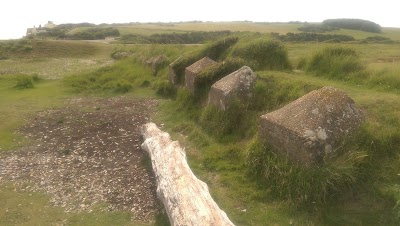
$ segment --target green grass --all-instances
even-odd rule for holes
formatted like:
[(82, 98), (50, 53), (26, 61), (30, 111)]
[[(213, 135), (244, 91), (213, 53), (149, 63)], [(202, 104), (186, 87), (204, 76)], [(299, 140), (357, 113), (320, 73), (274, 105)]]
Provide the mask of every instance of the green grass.
[[(179, 90), (175, 100), (166, 101), (160, 106), (155, 122), (166, 124), (164, 129), (183, 144), (187, 153), (189, 164), (197, 176), (208, 184), (211, 193), (219, 205), (237, 225), (288, 225), (395, 225), (399, 223), (400, 215), (400, 192), (398, 178), (400, 170), (400, 98), (398, 90), (384, 87), (395, 85), (399, 78), (399, 68), (397, 64), (400, 56), (395, 45), (373, 44), (344, 44), (339, 46), (354, 49), (369, 75), (364, 80), (349, 81), (302, 71), (257, 71), (258, 79), (253, 100), (247, 105), (238, 107), (239, 115), (234, 112), (221, 112), (215, 109), (205, 107), (185, 91)], [(286, 187), (282, 182), (297, 184), (290, 181), (292, 176), (281, 165), (281, 170), (287, 177), (274, 177), (275, 183), (268, 182), (248, 171), (253, 166), (248, 164), (249, 151), (257, 134), (257, 122), (259, 115), (278, 109), (293, 100), (313, 90), (327, 85), (333, 86), (343, 90), (366, 112), (367, 120), (361, 131), (350, 144), (350, 148), (368, 155), (356, 166), (355, 183), (344, 184), (345, 189), (338, 189), (313, 198), (322, 202), (298, 202), (306, 192), (317, 193), (324, 190), (323, 186), (317, 190), (298, 187), (297, 191), (288, 189), (277, 194), (278, 189)], [(204, 47), (173, 45), (120, 45), (112, 47), (113, 51), (130, 51), (134, 58), (122, 60), (108, 67), (83, 73), (77, 72), (70, 82), (42, 80), (34, 83), (34, 89), (15, 90), (15, 80), (0, 76), (0, 148), (9, 150), (24, 140), (12, 133), (20, 126), (25, 118), (37, 111), (61, 106), (63, 100), (78, 94), (66, 92), (64, 85), (75, 84), (76, 91), (98, 95), (114, 95), (119, 80), (123, 79), (131, 84), (132, 89), (127, 93), (133, 97), (155, 97), (155, 91), (163, 89), (165, 93), (170, 93), (167, 80), (167, 69), (163, 67), (155, 77), (148, 68), (143, 66), (143, 62), (151, 57), (164, 53), (171, 62), (183, 54), (195, 51), (199, 52)], [(65, 219), (68, 224), (83, 225), (120, 224), (137, 225), (127, 221), (129, 214), (120, 212), (112, 214), (96, 211), (92, 213), (70, 214), (66, 215), (56, 208), (48, 207), (48, 196), (33, 196), (33, 201), (39, 204), (33, 210), (29, 208), (22, 209), (17, 204), (32, 202), (28, 195), (21, 190), (0, 186), (0, 197), (10, 197), (8, 202), (0, 208), (9, 208), (14, 213), (10, 216), (0, 218), (8, 221), (4, 224), (20, 220), (22, 225), (47, 224), (43, 219), (29, 219), (44, 215), (33, 211), (40, 210), (54, 218), (49, 217), (50, 225)], [(291, 43), (286, 45), (290, 62), (294, 65), (303, 60), (307, 61), (317, 52), (327, 47), (335, 47), (337, 44), (321, 43)], [(183, 23), (172, 26), (148, 25), (131, 25), (139, 29), (161, 29), (169, 32), (168, 29), (217, 29), (227, 23)], [(240, 22), (230, 29), (244, 29), (248, 24), (248, 29), (259, 29), (264, 26), (265, 32), (275, 26), (281, 26), (277, 31), (294, 31), (297, 25), (259, 24)], [(332, 165), (320, 174), (312, 172), (298, 180), (306, 184), (317, 177), (319, 182), (328, 177), (326, 170), (334, 172), (337, 165)], [(101, 59), (102, 53), (87, 51), (91, 54), (83, 54), (84, 58), (70, 53), (57, 54), (78, 59)], [(342, 186), (340, 182), (346, 182), (346, 178), (339, 178), (337, 186)], [(41, 60), (31, 60), (32, 65), (39, 64)], [(112, 48), (105, 47), (104, 54)], [(274, 161), (267, 158), (268, 164)], [(7, 212), (0, 209), (0, 214)]]
[[(71, 225), (81, 226), (85, 225), (89, 226), (94, 225), (104, 226), (115, 225), (121, 225), (143, 226), (148, 224), (132, 221), (131, 213), (122, 211), (112, 212), (107, 211), (105, 205), (100, 204), (95, 207), (92, 212), (70, 213), (64, 212), (62, 208), (52, 207), (49, 201), (49, 197), (43, 194), (24, 191), (20, 187), (16, 187), (10, 184), (2, 184), (0, 187), (0, 199), (2, 203), (0, 206), (0, 225), (53, 225)], [(161, 217), (159, 221), (161, 222)]]
[(32, 50), (28, 51), (21, 51), (17, 50), (6, 53), (7, 59), (3, 60), (0, 60), (0, 75), (17, 74), (37, 75), (43, 78), (58, 79), (70, 74), (92, 71), (112, 63), (111, 54), (115, 47), (107, 44), (86, 42), (82, 41), (64, 41), (60, 40), (56, 41), (52, 40), (32, 40)]
[(129, 26), (124, 26), (118, 27), (122, 35), (123, 34), (134, 34), (149, 35), (159, 33), (167, 33), (187, 31), (219, 31), (223, 30), (238, 31), (244, 31), (259, 32), (264, 33), (277, 32), (282, 34), (286, 34), (288, 32), (298, 32), (297, 28), (302, 26), (298, 24), (266, 23), (239, 22), (210, 22), (196, 23), (185, 22), (181, 23), (176, 23), (170, 24), (167, 27), (166, 24), (133, 24)]
[[(393, 173), (400, 169), (395, 160), (391, 161), (390, 156), (399, 152), (400, 145), (398, 140), (400, 135), (395, 128), (399, 128), (399, 111), (400, 105), (396, 104), (400, 99), (396, 94), (372, 91), (364, 88), (358, 88), (340, 81), (334, 81), (324, 78), (315, 77), (305, 74), (297, 74), (281, 72), (260, 72), (259, 76), (272, 83), (270, 89), (271, 93), (267, 101), (277, 101), (266, 108), (275, 109), (317, 87), (328, 85), (334, 86), (344, 90), (354, 99), (359, 106), (368, 112), (368, 125), (362, 133), (353, 144), (363, 156), (365, 166), (353, 169), (344, 167), (343, 175), (347, 175), (346, 170), (361, 170), (362, 176), (356, 174), (349, 177), (349, 183), (353, 183), (353, 176), (357, 177), (357, 181), (349, 191), (346, 184), (334, 186), (344, 186), (334, 192), (325, 193), (326, 203), (314, 204), (310, 203), (298, 208), (299, 202), (295, 201), (293, 206), (284, 195), (277, 195), (270, 185), (264, 185), (258, 180), (251, 180), (245, 160), (252, 141), (245, 136), (241, 139), (236, 136), (228, 136), (221, 140), (215, 133), (211, 132), (198, 120), (201, 109), (188, 107), (191, 101), (178, 104), (182, 100), (178, 98), (178, 102), (167, 102), (162, 108), (157, 120), (165, 124), (165, 128), (172, 133), (174, 139), (180, 140), (186, 148), (190, 165), (196, 174), (209, 185), (213, 196), (233, 221), (239, 225), (264, 225), (266, 221), (272, 224), (287, 224), (289, 219), (298, 224), (316, 224), (320, 225), (351, 224), (393, 224), (396, 220), (396, 215), (393, 211), (395, 195), (385, 199), (385, 194), (374, 189), (384, 186), (395, 186), (397, 174), (386, 175), (389, 171), (380, 164), (392, 168)], [(316, 179), (316, 172), (322, 180), (328, 178), (317, 171), (308, 179), (300, 175), (306, 184), (312, 179)], [(222, 126), (212, 120), (205, 120), (214, 131)], [(331, 168), (327, 168), (327, 173), (334, 172), (338, 162), (332, 162)], [(375, 203), (371, 208), (365, 208), (369, 202)], [(292, 200), (302, 199), (300, 194)], [(338, 161), (346, 164), (347, 160), (342, 159)], [(346, 183), (345, 180), (339, 179), (339, 183)], [(238, 130), (245, 129), (238, 124)], [(376, 144), (372, 148), (371, 141)], [(318, 191), (310, 190), (311, 194)], [(276, 178), (277, 182), (283, 178)], [(301, 187), (292, 187), (297, 190)], [(241, 211), (246, 208), (246, 212)]]
[[(302, 24), (269, 23), (241, 22), (208, 22), (196, 23), (184, 22), (182, 23), (160, 24), (135, 24), (123, 26), (119, 26), (118, 28), (121, 34), (134, 34), (147, 35), (176, 32), (199, 31), (219, 31), (223, 30), (238, 31), (245, 31), (267, 33), (275, 32), (281, 34), (287, 34), (288, 32), (297, 33), (301, 32), (297, 29), (303, 26)], [(345, 29), (341, 29), (333, 32), (328, 32), (325, 34), (335, 34), (350, 35), (357, 39), (365, 39), (365, 38), (378, 35), (375, 33), (365, 32)], [(393, 40), (400, 40), (400, 28), (383, 28), (381, 36), (389, 38)]]
[(61, 106), (62, 102), (70, 96), (65, 93), (63, 88), (60, 86), (60, 81), (54, 81), (42, 80), (34, 83), (36, 87), (29, 89), (18, 89), (14, 88), (17, 82), (15, 76), (1, 76), (0, 81), (0, 149), (3, 150), (12, 148), (19, 145), (22, 140), (22, 138), (14, 134), (15, 129), (16, 129), (23, 124), (25, 119), (37, 111)]

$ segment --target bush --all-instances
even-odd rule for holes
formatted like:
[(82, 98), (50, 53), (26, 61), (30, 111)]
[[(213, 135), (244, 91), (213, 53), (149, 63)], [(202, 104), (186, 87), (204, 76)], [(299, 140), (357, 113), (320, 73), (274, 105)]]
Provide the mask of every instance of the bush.
[(247, 164), (249, 168), (249, 173), (264, 184), (275, 196), (297, 205), (315, 203), (319, 204), (324, 203), (330, 199), (338, 196), (343, 192), (354, 189), (362, 180), (362, 171), (360, 165), (364, 162), (366, 155), (365, 151), (354, 150), (346, 152), (342, 149), (337, 151), (335, 155), (327, 156), (324, 160), (324, 165), (320, 166), (306, 167), (294, 164), (281, 155), (277, 154), (270, 145), (262, 142), (256, 138), (249, 149), (247, 159)]
[(249, 66), (254, 70), (282, 70), (291, 69), (287, 51), (282, 42), (276, 40), (266, 39), (258, 39), (236, 46), (232, 53), (232, 56), (240, 58), (244, 60), (248, 66)]
[(319, 76), (323, 76), (336, 79), (341, 79), (350, 80), (354, 79), (358, 77), (362, 77), (366, 75), (365, 67), (362, 63), (358, 55), (355, 50), (349, 48), (337, 46), (327, 47), (318, 52), (313, 55), (309, 61), (306, 66), (306, 71), (314, 73)]
[(27, 75), (19, 75), (21, 76), (17, 76), (16, 81), (16, 86), (15, 84), (14, 88), (19, 89), (26, 89), (33, 88), (34, 86), (32, 77)]

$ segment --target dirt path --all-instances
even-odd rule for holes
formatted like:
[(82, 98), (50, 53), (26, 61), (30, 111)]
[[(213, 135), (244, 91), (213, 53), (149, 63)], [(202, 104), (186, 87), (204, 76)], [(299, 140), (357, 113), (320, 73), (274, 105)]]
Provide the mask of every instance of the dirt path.
[(29, 182), (30, 186), (25, 186), (24, 190), (50, 193), (52, 204), (65, 208), (66, 212), (83, 210), (90, 211), (93, 205), (100, 202), (107, 202), (109, 210), (127, 210), (133, 213), (135, 220), (148, 221), (162, 208), (156, 198), (154, 177), (149, 170), (147, 158), (144, 152), (140, 148), (141, 140), (138, 128), (147, 121), (150, 114), (157, 104), (157, 100), (142, 100), (125, 97), (115, 97), (106, 99), (96, 98), (71, 99), (63, 109), (52, 110), (41, 112), (23, 127), (18, 132), (35, 141), (31, 146), (14, 151), (0, 153), (0, 182), (9, 181), (24, 186), (25, 182)]

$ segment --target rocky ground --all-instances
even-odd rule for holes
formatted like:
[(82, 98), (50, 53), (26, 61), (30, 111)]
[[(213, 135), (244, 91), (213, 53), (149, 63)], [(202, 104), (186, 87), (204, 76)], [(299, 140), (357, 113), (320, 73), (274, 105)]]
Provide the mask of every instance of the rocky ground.
[(161, 206), (156, 197), (155, 179), (150, 170), (150, 164), (146, 154), (140, 149), (141, 139), (139, 131), (140, 126), (149, 121), (149, 116), (158, 102), (154, 100), (133, 99), (126, 97), (115, 97), (113, 98), (84, 98), (69, 100), (64, 108), (41, 112), (31, 119), (18, 132), (34, 141), (29, 146), (13, 151), (0, 152), (0, 182), (11, 182), (17, 184), (25, 190), (35, 192), (47, 192), (51, 197), (51, 201), (55, 206), (64, 207), (66, 212), (77, 211), (89, 211), (97, 203), (108, 203), (108, 210), (127, 210), (132, 212), (135, 220), (150, 221), (161, 208)]

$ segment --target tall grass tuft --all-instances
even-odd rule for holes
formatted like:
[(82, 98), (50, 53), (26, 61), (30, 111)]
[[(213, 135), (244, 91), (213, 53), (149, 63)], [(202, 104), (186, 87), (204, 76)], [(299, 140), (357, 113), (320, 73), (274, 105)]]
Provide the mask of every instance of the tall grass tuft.
[(14, 88), (19, 89), (27, 89), (34, 88), (34, 78), (36, 78), (36, 75), (35, 77), (27, 75), (18, 75), (15, 77), (16, 83), (14, 87)]
[(261, 142), (257, 137), (253, 142), (248, 152), (247, 160), (247, 164), (249, 168), (249, 173), (253, 175), (260, 180), (265, 187), (271, 191), (274, 196), (298, 205), (315, 203), (322, 204), (344, 192), (355, 189), (360, 182), (361, 184), (362, 170), (360, 166), (365, 160), (367, 156), (366, 152), (359, 150), (346, 151), (336, 150), (337, 155), (328, 156), (324, 159), (325, 163), (321, 166), (309, 167), (305, 167), (295, 164), (279, 154), (275, 154), (274, 148), (268, 144)]
[(289, 60), (287, 50), (283, 44), (283, 43), (277, 40), (261, 38), (256, 39), (248, 42), (242, 42), (236, 45), (232, 53), (232, 56), (244, 59), (247, 65), (256, 70), (284, 70), (291, 69), (292, 67)]
[(254, 115), (247, 111), (246, 104), (239, 102), (241, 101), (236, 100), (231, 103), (228, 109), (224, 111), (219, 109), (214, 106), (208, 106), (202, 110), (199, 119), (199, 123), (208, 133), (221, 140), (224, 139), (230, 139), (229, 137), (234, 136), (238, 138), (242, 138), (246, 136), (250, 129), (255, 127)]
[(332, 47), (327, 47), (315, 53), (307, 63), (305, 66), (306, 71), (313, 73), (318, 76), (328, 77), (328, 78), (340, 80), (356, 80), (367, 76), (364, 64), (361, 61), (359, 56), (356, 51), (350, 48), (338, 46), (334, 46)]

